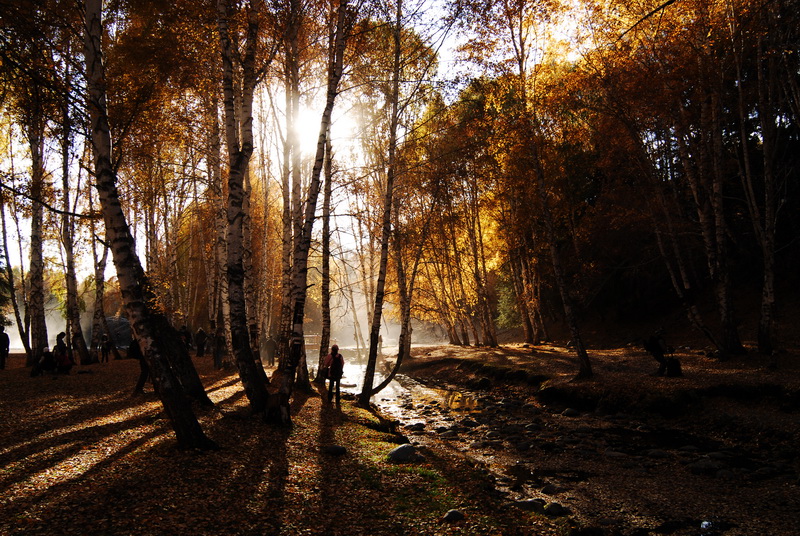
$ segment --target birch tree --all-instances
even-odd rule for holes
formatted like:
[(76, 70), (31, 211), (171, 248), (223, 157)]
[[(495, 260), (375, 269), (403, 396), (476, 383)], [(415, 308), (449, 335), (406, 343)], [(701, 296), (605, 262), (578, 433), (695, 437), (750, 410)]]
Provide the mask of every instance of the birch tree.
[[(230, 26), (235, 7), (227, 0), (218, 0), (218, 28), (222, 58), (222, 73), (224, 128), (228, 160), (228, 183), (227, 228), (226, 232), (228, 299), (230, 306), (231, 340), (237, 368), (253, 412), (264, 412), (267, 407), (267, 378), (263, 368), (256, 362), (250, 342), (244, 287), (245, 278), (243, 261), (244, 253), (243, 207), (245, 195), (244, 181), (253, 151), (252, 111), (254, 90), (257, 82), (256, 60), (262, 4), (261, 0), (252, 0), (244, 6), (244, 38), (241, 62), (238, 62)], [(237, 84), (236, 76), (241, 77)]]
[(270, 414), (270, 419), (286, 425), (291, 423), (289, 402), (294, 386), (297, 368), (303, 355), (303, 324), (307, 291), (308, 269), (308, 259), (318, 197), (321, 187), (321, 178), (324, 162), (328, 128), (338, 92), (338, 88), (343, 72), (344, 54), (348, 37), (355, 13), (350, 10), (346, 0), (342, 0), (339, 4), (336, 13), (336, 30), (329, 46), (334, 50), (329, 62), (325, 105), (322, 113), (314, 163), (309, 181), (304, 207), (303, 223), (299, 238), (294, 243), (292, 259), (292, 282), (291, 286), (293, 307), (292, 318), (292, 336), (288, 357), (280, 368), (280, 381), (275, 409)]
[(126, 312), (134, 334), (151, 371), (153, 383), (181, 447), (205, 450), (217, 448), (216, 444), (205, 435), (192, 409), (184, 388), (174, 373), (165, 354), (179, 344), (176, 331), (149, 305), (152, 294), (147, 287), (148, 283), (138, 258), (128, 224), (121, 207), (112, 152), (111, 134), (106, 104), (106, 80), (103, 59), (102, 39), (103, 35), (102, 0), (86, 0), (84, 4), (85, 12), (85, 50), (87, 102), (90, 138), (94, 156), (94, 176), (105, 223), (110, 238), (112, 255)]

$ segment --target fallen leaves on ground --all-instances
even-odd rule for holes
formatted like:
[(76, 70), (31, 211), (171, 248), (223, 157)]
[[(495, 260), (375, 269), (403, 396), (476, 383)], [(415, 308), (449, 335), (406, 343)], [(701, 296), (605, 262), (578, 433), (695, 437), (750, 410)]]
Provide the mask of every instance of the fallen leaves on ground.
[[(430, 451), (424, 464), (392, 465), (384, 457), (398, 442), (374, 414), (344, 402), (340, 412), (313, 394), (295, 405), (292, 429), (270, 427), (249, 412), (241, 385), (233, 371), (214, 371), (208, 358), (195, 361), (215, 408), (197, 411), (205, 432), (223, 448), (207, 453), (180, 451), (157, 398), (152, 392), (136, 396), (130, 395), (138, 374), (138, 363), (129, 360), (79, 367), (69, 375), (30, 378), (20, 356), (14, 356), (0, 377), (0, 535), (101, 534), (326, 535), (467, 534), (555, 534), (557, 529), (549, 520), (530, 514), (501, 508), (490, 492), (485, 476), (459, 460), (445, 460)], [(465, 521), (447, 525), (440, 520), (451, 507), (467, 513)], [(338, 458), (322, 452), (321, 447), (335, 444), (346, 446), (347, 454)]]

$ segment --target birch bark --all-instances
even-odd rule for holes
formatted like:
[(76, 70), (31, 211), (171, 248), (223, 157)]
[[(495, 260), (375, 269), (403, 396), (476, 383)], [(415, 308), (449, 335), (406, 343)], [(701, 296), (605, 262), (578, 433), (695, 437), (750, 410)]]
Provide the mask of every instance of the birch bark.
[(338, 7), (335, 39), (331, 45), (335, 51), (329, 64), (326, 100), (321, 119), (314, 163), (308, 187), (301, 236), (295, 243), (293, 254), (293, 263), (292, 292), (294, 305), (292, 319), (292, 337), (290, 343), (289, 355), (280, 369), (280, 385), (277, 395), (277, 403), (269, 418), (285, 425), (291, 424), (289, 401), (294, 387), (297, 367), (300, 363), (303, 352), (303, 323), (307, 286), (307, 266), (317, 202), (321, 186), (321, 179), (328, 129), (343, 70), (343, 60), (347, 36), (352, 20), (349, 13), (347, 0), (342, 0)]
[(95, 180), (107, 230), (110, 236), (112, 253), (124, 306), (134, 333), (139, 341), (144, 356), (150, 368), (154, 385), (177, 437), (179, 447), (203, 450), (218, 448), (216, 444), (205, 435), (193, 412), (183, 388), (172, 371), (164, 350), (171, 334), (161, 331), (162, 323), (148, 305), (147, 281), (136, 253), (132, 236), (121, 206), (116, 183), (117, 179), (112, 160), (111, 138), (106, 105), (106, 83), (102, 57), (102, 0), (85, 0), (85, 49), (87, 92), (87, 101), (90, 123), (91, 142), (94, 152)]
[[(256, 361), (250, 344), (244, 287), (244, 238), (243, 225), (244, 213), (243, 206), (245, 195), (244, 180), (253, 151), (252, 111), (253, 95), (256, 83), (255, 58), (258, 39), (258, 22), (260, 2), (256, 0), (248, 2), (248, 20), (244, 54), (240, 65), (242, 79), (240, 95), (236, 95), (234, 79), (235, 60), (233, 43), (229, 31), (229, 0), (218, 0), (218, 27), (221, 49), (223, 71), (222, 75), (225, 134), (229, 166), (226, 240), (227, 248), (227, 266), (228, 302), (230, 306), (231, 342), (239, 374), (252, 410), (258, 413), (266, 411), (268, 394), (266, 373)], [(239, 103), (240, 114), (237, 114), (237, 99)]]

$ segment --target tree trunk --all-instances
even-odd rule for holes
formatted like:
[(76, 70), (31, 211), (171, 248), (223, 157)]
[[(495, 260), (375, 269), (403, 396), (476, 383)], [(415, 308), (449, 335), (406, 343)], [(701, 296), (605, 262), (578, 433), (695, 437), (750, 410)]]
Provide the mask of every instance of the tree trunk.
[[(81, 326), (81, 314), (78, 302), (78, 290), (74, 252), (74, 224), (70, 199), (70, 190), (69, 171), (70, 163), (72, 126), (69, 114), (69, 104), (64, 102), (62, 112), (61, 152), (62, 162), (62, 184), (63, 206), (61, 238), (66, 263), (65, 270), (66, 308), (69, 347), (75, 351), (79, 362), (83, 365), (89, 365), (92, 361)], [(67, 66), (65, 76), (68, 87), (70, 85), (71, 75)]]
[(328, 351), (330, 341), (331, 321), (330, 298), (330, 244), (331, 240), (330, 221), (330, 216), (332, 189), (332, 144), (330, 140), (330, 128), (327, 135), (324, 171), (325, 169), (325, 183), (323, 197), (323, 203), (322, 222), (323, 226), (322, 235), (322, 272), (321, 291), (322, 327), (320, 336), (319, 355), (316, 378), (317, 383), (324, 384), (324, 377), (320, 373), (323, 368), (323, 363)]
[(338, 85), (342, 75), (346, 36), (349, 31), (350, 25), (347, 0), (342, 0), (338, 8), (335, 38), (331, 44), (335, 51), (329, 64), (326, 100), (321, 119), (314, 163), (308, 187), (303, 225), (300, 240), (296, 240), (293, 255), (294, 262), (292, 288), (294, 305), (292, 325), (292, 336), (289, 355), (281, 369), (281, 381), (277, 396), (277, 404), (269, 418), (285, 425), (291, 425), (290, 408), (289, 403), (294, 387), (296, 370), (301, 361), (303, 350), (303, 322), (307, 289), (307, 266), (318, 195), (321, 188), (321, 178), (328, 132), (335, 100), (338, 93)]
[[(5, 276), (8, 287), (15, 320), (20, 338), (26, 353), (26, 363), (32, 354), (29, 339), (29, 334), (27, 326), (23, 321), (17, 297), (17, 291), (14, 273), (10, 258), (10, 253), (8, 247), (8, 237), (5, 210), (5, 203), (6, 197), (0, 193), (0, 218), (2, 222), (2, 239)], [(22, 281), (24, 292), (24, 276), (23, 274)]]
[(545, 177), (535, 139), (531, 141), (531, 151), (536, 174), (534, 182), (534, 187), (538, 195), (543, 218), (547, 232), (552, 264), (557, 285), (562, 301), (565, 318), (569, 328), (572, 339), (572, 343), (579, 361), (579, 371), (576, 378), (590, 378), (593, 374), (590, 360), (583, 342), (571, 297), (568, 288), (561, 261), (560, 253), (556, 241), (556, 236), (553, 219), (544, 182)]
[(28, 356), (26, 365), (31, 366), (39, 361), (45, 348), (49, 345), (45, 315), (44, 277), (43, 237), (43, 207), (41, 203), (44, 192), (45, 171), (43, 150), (44, 120), (41, 115), (38, 101), (31, 112), (31, 118), (26, 126), (26, 131), (30, 149), (31, 165), (31, 176), (30, 193), (33, 200), (31, 211), (30, 234), (30, 262), (29, 266), (30, 292), (26, 312), (30, 319), (30, 340), (31, 352)]
[[(760, 37), (758, 48), (758, 104), (762, 138), (763, 180), (763, 220), (754, 221), (756, 231), (762, 250), (762, 284), (761, 307), (758, 331), (758, 349), (760, 353), (775, 356), (775, 250), (777, 203), (776, 172), (779, 167), (776, 163), (777, 142), (776, 137), (777, 113), (778, 73), (776, 56), (770, 52), (765, 52), (764, 37)], [(771, 51), (777, 49), (778, 44), (767, 43), (766, 47)], [(773, 18), (769, 8), (766, 16)], [(772, 366), (778, 364), (773, 358)], [(742, 147), (746, 154), (748, 147)]]
[(382, 221), (379, 269), (371, 324), (368, 359), (366, 367), (363, 387), (358, 399), (359, 405), (368, 406), (371, 398), (376, 366), (388, 262), (389, 239), (391, 235), (392, 221), (391, 217), (394, 200), (394, 183), (397, 165), (396, 156), (397, 134), (399, 119), (399, 89), (401, 69), (401, 42), (402, 0), (397, 0), (396, 15), (394, 34), (394, 48), (392, 82), (389, 104), (391, 108), (390, 127), (388, 145), (388, 152)]
[(253, 150), (252, 123), (253, 93), (256, 85), (255, 60), (258, 37), (258, 2), (250, 3), (248, 9), (248, 27), (244, 55), (241, 65), (242, 91), (239, 97), (241, 114), (236, 114), (236, 99), (234, 77), (234, 49), (228, 30), (228, 18), (229, 0), (218, 0), (218, 26), (222, 56), (225, 129), (229, 163), (227, 216), (227, 265), (228, 301), (230, 308), (231, 341), (238, 371), (252, 410), (258, 413), (266, 411), (268, 394), (266, 373), (255, 360), (250, 343), (244, 290), (243, 241), (243, 227), (244, 179)]
[(110, 132), (106, 108), (105, 77), (102, 61), (101, 43), (103, 34), (101, 14), (102, 0), (85, 0), (86, 28), (85, 45), (87, 96), (92, 147), (94, 151), (94, 161), (96, 184), (106, 226), (112, 242), (112, 253), (124, 306), (135, 336), (140, 342), (143, 354), (152, 372), (153, 383), (176, 434), (179, 446), (204, 450), (217, 448), (216, 444), (205, 436), (191, 408), (189, 401), (163, 353), (163, 341), (170, 335), (159, 333), (155, 315), (148, 305), (149, 294), (145, 276), (137, 256), (130, 230), (120, 204), (116, 182), (117, 178), (112, 161)]

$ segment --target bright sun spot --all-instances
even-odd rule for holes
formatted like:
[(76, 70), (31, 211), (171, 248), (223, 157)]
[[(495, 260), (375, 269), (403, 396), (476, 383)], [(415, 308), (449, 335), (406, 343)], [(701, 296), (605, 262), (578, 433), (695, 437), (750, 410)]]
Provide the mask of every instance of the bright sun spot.
[[(307, 157), (315, 154), (320, 131), (321, 109), (311, 108), (306, 107), (301, 109), (298, 119), (296, 132), (299, 142), (302, 154)], [(332, 139), (334, 144), (340, 147), (342, 143), (349, 143), (349, 140), (356, 136), (357, 128), (357, 123), (351, 115), (347, 114), (338, 115), (334, 109), (334, 114), (332, 128)]]

